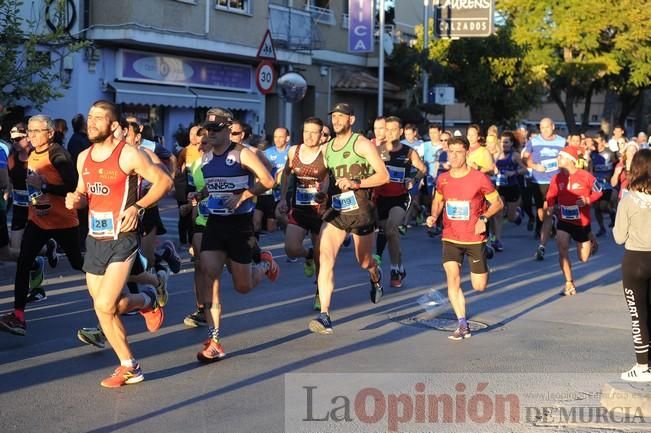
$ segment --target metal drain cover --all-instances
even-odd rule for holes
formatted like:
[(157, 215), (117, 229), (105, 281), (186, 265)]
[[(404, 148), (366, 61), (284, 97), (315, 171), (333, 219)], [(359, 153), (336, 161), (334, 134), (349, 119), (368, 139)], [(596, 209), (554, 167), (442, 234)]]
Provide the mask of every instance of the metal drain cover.
[[(418, 315), (402, 323), (408, 324), (426, 326), (442, 331), (452, 332), (458, 328), (458, 320), (454, 317), (445, 315), (437, 317), (433, 317), (426, 315)], [(481, 330), (488, 328), (489, 325), (478, 321), (468, 320), (467, 322), (471, 331), (475, 332)]]

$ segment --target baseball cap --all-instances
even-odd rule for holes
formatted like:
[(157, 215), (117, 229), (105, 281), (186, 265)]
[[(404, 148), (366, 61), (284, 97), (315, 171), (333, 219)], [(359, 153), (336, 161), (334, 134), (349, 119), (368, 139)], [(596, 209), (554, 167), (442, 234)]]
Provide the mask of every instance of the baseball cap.
[(354, 110), (350, 104), (346, 103), (337, 103), (331, 110), (328, 114), (339, 113), (341, 113), (350, 116), (354, 116)]
[(460, 130), (459, 131), (458, 129), (454, 131), (453, 134), (454, 137), (462, 137), (463, 135)]
[(232, 121), (233, 119), (233, 115), (231, 111), (218, 107), (213, 107), (207, 111), (205, 119), (202, 126), (206, 128), (213, 126), (219, 126)]
[(25, 128), (14, 126), (10, 131), (10, 135), (11, 139), (20, 138), (26, 137), (27, 135)]
[(559, 156), (561, 156), (574, 162), (575, 163), (577, 163), (579, 158), (579, 152), (578, 148), (571, 146), (567, 146), (564, 148), (559, 152)]

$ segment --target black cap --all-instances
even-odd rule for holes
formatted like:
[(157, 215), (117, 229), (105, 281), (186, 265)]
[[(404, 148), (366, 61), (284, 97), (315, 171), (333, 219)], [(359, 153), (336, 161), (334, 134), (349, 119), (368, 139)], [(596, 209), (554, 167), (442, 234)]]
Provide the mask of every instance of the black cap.
[(354, 116), (354, 110), (350, 104), (346, 103), (337, 103), (328, 114), (339, 113), (341, 113), (350, 116)]
[(233, 119), (233, 115), (231, 111), (218, 107), (213, 107), (207, 111), (206, 116), (204, 122), (202, 126), (206, 128), (213, 126), (218, 126), (225, 123), (231, 122)]

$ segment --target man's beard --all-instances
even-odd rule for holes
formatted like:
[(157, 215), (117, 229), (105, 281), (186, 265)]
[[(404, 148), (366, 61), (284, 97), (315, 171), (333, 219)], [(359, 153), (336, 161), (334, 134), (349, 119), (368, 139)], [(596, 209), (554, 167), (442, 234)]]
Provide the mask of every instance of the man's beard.
[(106, 139), (112, 135), (110, 131), (105, 131), (101, 132), (100, 130), (94, 137), (90, 135), (90, 131), (88, 134), (89, 141), (94, 144), (97, 143), (101, 143), (105, 141)]

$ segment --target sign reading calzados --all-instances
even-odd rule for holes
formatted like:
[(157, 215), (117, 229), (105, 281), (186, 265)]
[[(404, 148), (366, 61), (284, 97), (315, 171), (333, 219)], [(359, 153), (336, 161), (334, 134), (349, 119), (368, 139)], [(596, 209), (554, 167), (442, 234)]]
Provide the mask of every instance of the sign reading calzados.
[(439, 0), (439, 4), (435, 6), (436, 19), (435, 32), (436, 36), (440, 38), (481, 37), (486, 37), (491, 35), (493, 31), (494, 0)]

